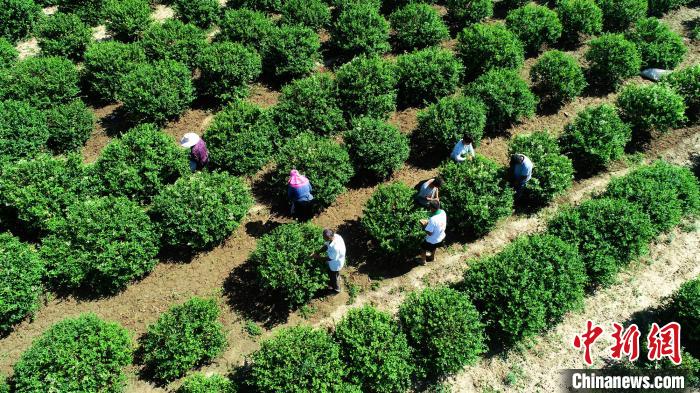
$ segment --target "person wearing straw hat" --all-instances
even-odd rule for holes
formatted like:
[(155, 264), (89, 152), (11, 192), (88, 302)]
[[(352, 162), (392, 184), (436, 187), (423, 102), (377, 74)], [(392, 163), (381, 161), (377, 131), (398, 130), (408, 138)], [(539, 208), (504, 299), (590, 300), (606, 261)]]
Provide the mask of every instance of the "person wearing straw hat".
[(206, 168), (209, 162), (209, 153), (205, 142), (195, 133), (186, 133), (180, 141), (180, 145), (185, 148), (190, 148), (190, 168), (192, 172)]
[(313, 195), (311, 194), (312, 188), (308, 178), (299, 173), (295, 168), (290, 173), (287, 184), (287, 194), (290, 205), (290, 212), (292, 215), (303, 219), (308, 217), (313, 199)]

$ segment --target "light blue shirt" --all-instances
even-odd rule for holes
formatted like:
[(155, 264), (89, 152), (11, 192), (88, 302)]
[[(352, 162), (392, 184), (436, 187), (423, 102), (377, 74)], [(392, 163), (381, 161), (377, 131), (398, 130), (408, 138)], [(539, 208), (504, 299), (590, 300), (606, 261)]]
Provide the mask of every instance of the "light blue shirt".
[(346, 253), (346, 249), (344, 241), (340, 235), (335, 234), (332, 241), (328, 245), (327, 251), (328, 259), (328, 266), (331, 271), (340, 271), (343, 267), (345, 263)]
[(514, 171), (515, 178), (520, 181), (529, 181), (532, 176), (532, 171), (534, 166), (531, 160), (527, 156), (523, 156), (524, 158), (523, 162), (515, 166)]
[(466, 160), (468, 155), (475, 156), (475, 151), (471, 143), (465, 144), (463, 140), (460, 139), (455, 145), (450, 156), (452, 160), (458, 162), (462, 162)]

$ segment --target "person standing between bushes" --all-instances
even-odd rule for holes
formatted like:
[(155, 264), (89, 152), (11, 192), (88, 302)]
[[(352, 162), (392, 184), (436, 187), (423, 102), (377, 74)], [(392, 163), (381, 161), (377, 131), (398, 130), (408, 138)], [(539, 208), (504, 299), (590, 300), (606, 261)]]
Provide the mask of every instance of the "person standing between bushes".
[(180, 141), (180, 145), (185, 148), (190, 148), (190, 168), (192, 172), (205, 169), (209, 162), (209, 153), (205, 142), (195, 133), (186, 133)]
[(457, 142), (454, 147), (450, 156), (451, 159), (456, 162), (459, 163), (466, 161), (467, 159), (472, 160), (475, 156), (475, 151), (473, 145), (473, 138), (468, 135), (464, 135), (462, 139)]
[(526, 186), (532, 177), (532, 173), (534, 165), (528, 157), (522, 154), (513, 154), (510, 161), (510, 165), (512, 176), (512, 182), (515, 193), (516, 202), (521, 197)]
[(447, 221), (446, 212), (441, 209), (439, 200), (431, 200), (428, 205), (429, 210), (431, 215), (429, 219), (424, 219), (420, 221), (423, 226), (426, 233), (426, 236), (423, 243), (423, 253), (421, 259), (421, 264), (433, 261), (437, 250), (442, 244), (445, 238), (446, 234), (445, 235)]
[(288, 199), (290, 203), (290, 214), (301, 219), (305, 219), (310, 216), (311, 206), (313, 199), (313, 195), (311, 194), (312, 188), (308, 178), (302, 175), (294, 168), (290, 173), (288, 181), (287, 192)]
[(339, 283), (340, 270), (344, 267), (346, 255), (346, 247), (343, 238), (332, 230), (330, 229), (323, 229), (323, 235), (326, 247), (326, 252), (328, 257), (329, 279), (329, 288), (337, 293), (342, 292)]
[(416, 202), (420, 205), (424, 207), (428, 207), (430, 201), (439, 201), (439, 188), (442, 186), (443, 182), (442, 178), (438, 177), (430, 179), (423, 182), (420, 187), (418, 193), (416, 197)]

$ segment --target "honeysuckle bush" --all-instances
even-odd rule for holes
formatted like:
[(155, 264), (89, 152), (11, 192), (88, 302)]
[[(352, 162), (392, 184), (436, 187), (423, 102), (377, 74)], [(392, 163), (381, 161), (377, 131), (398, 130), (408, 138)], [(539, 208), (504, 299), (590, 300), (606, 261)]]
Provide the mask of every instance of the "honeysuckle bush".
[(0, 101), (0, 164), (3, 164), (25, 158), (31, 158), (41, 153), (46, 151), (46, 146), (49, 136), (49, 131), (45, 113), (22, 101), (6, 100), (8, 101)]
[(412, 50), (435, 46), (449, 37), (449, 30), (437, 10), (428, 4), (422, 3), (410, 3), (393, 11), (389, 17), (390, 24), (394, 31), (393, 38), (396, 47), (401, 50)]
[(682, 36), (670, 29), (669, 25), (656, 18), (651, 17), (641, 19), (636, 22), (633, 29), (629, 30), (626, 34), (627, 39), (634, 43), (639, 50), (642, 61), (642, 68), (650, 68), (648, 67), (667, 69), (673, 69), (681, 63), (687, 52)]
[(588, 283), (590, 287), (606, 286), (614, 282), (618, 271), (634, 259), (648, 252), (648, 245), (653, 237), (652, 225), (649, 217), (646, 213), (639, 211), (638, 207), (626, 200), (618, 199), (603, 198), (589, 200), (576, 207), (562, 210), (553, 219), (548, 222), (548, 233), (558, 237), (577, 247), (585, 265), (588, 278)]
[(416, 205), (414, 200), (415, 190), (400, 182), (380, 185), (367, 202), (363, 210), (363, 214), (360, 221), (363, 228), (373, 240), (377, 248), (388, 255), (415, 255), (418, 251), (422, 241), (425, 236), (425, 232), (420, 224), (420, 220), (429, 218), (427, 212)]
[(270, 36), (270, 40), (264, 52), (264, 59), (263, 64), (265, 69), (275, 77), (284, 80), (289, 80), (306, 76), (312, 73), (316, 64), (320, 59), (320, 40), (318, 34), (313, 30), (307, 27), (298, 25), (283, 25), (273, 31)]
[(365, 2), (357, 2), (341, 9), (331, 28), (331, 44), (337, 52), (345, 56), (350, 57), (360, 54), (373, 55), (379, 55), (388, 52), (391, 48), (389, 42), (389, 23), (372, 4)]
[(195, 68), (197, 64), (197, 57), (207, 45), (206, 34), (203, 30), (192, 24), (186, 24), (179, 20), (175, 19), (167, 19), (164, 23), (153, 23), (143, 34), (142, 38), (138, 41), (144, 50), (148, 58), (153, 61), (164, 60), (174, 60), (182, 63), (186, 65), (191, 69)]
[(174, 0), (173, 3), (175, 15), (178, 19), (185, 23), (191, 23), (200, 28), (207, 29), (217, 22), (220, 14), (221, 8), (218, 0)]
[(382, 180), (389, 177), (402, 166), (409, 156), (410, 149), (408, 137), (397, 128), (381, 120), (364, 117), (353, 120), (351, 129), (345, 135), (344, 140), (356, 172), (373, 178)]
[(659, 17), (668, 12), (679, 8), (687, 5), (691, 2), (687, 0), (649, 0), (648, 3), (648, 14)]
[(12, 327), (34, 313), (39, 307), (39, 300), (42, 290), (43, 264), (33, 246), (24, 243), (9, 233), (0, 233), (0, 278), (4, 284), (0, 294), (0, 333), (5, 333), (10, 331)]
[(120, 83), (122, 78), (134, 69), (138, 68), (140, 63), (146, 63), (146, 54), (138, 44), (128, 44), (115, 41), (104, 41), (91, 44), (85, 52), (82, 74), (91, 95), (103, 102), (112, 102), (117, 100)]
[(441, 166), (439, 172), (444, 181), (440, 191), (440, 197), (442, 205), (450, 220), (450, 229), (466, 237), (480, 237), (489, 232), (500, 219), (510, 215), (513, 210), (513, 190), (506, 184), (505, 169), (494, 162), (478, 154), (474, 159), (466, 161), (462, 163), (448, 162)]
[(305, 26), (316, 31), (329, 25), (331, 18), (331, 13), (329, 8), (325, 1), (321, 0), (286, 0), (282, 6), (281, 13), (281, 23), (286, 24), (297, 24)]
[(607, 167), (611, 162), (620, 158), (624, 155), (626, 145), (630, 142), (632, 135), (631, 128), (621, 120), (615, 108), (609, 104), (588, 107), (577, 114), (573, 121), (565, 126), (559, 142), (563, 151), (571, 160), (578, 175), (590, 175)]
[(313, 254), (321, 251), (323, 244), (322, 229), (309, 224), (290, 223), (281, 225), (262, 237), (258, 242), (255, 250), (251, 255), (250, 259), (255, 269), (258, 281), (264, 290), (275, 291), (291, 309), (305, 304), (310, 300), (321, 290), (326, 288), (328, 280), (327, 272), (328, 268), (325, 259), (315, 258)]
[(5, 376), (0, 376), (0, 393), (9, 393), (11, 392), (9, 383), (8, 382)]
[(42, 8), (32, 0), (0, 0), (0, 18), (3, 22), (0, 28), (0, 36), (6, 39), (13, 44), (25, 38), (33, 32), (42, 15)]
[(509, 12), (506, 18), (506, 26), (519, 37), (525, 48), (530, 53), (536, 53), (545, 45), (550, 47), (559, 41), (563, 28), (556, 12), (548, 8), (547, 6), (530, 3)]
[(487, 109), (487, 127), (493, 130), (499, 130), (510, 126), (522, 120), (534, 116), (537, 103), (537, 98), (530, 90), (527, 83), (520, 77), (517, 71), (499, 68), (489, 71), (466, 86), (464, 94), (479, 98), (485, 105)]
[(354, 176), (354, 171), (350, 157), (345, 147), (330, 139), (319, 137), (309, 133), (303, 133), (289, 140), (280, 148), (276, 158), (277, 168), (273, 177), (272, 181), (281, 194), (286, 195), (286, 183), (291, 170), (296, 169), (308, 178), (312, 186), (315, 203), (323, 207), (327, 206), (334, 202), (337, 196), (344, 192), (349, 181)]
[(682, 326), (682, 338), (687, 348), (700, 343), (700, 277), (686, 282), (672, 295), (669, 307), (670, 312)]
[(465, 273), (462, 288), (471, 298), (476, 307), (482, 314), (482, 320), (488, 328), (491, 340), (506, 345), (512, 345), (535, 335), (552, 324), (558, 322), (565, 313), (583, 306), (584, 288), (587, 279), (585, 266), (579, 255), (575, 244), (569, 244), (557, 237), (549, 235), (520, 236), (500, 252), (472, 263)]
[(215, 41), (229, 41), (239, 43), (254, 48), (260, 53), (264, 53), (268, 45), (273, 32), (276, 28), (272, 20), (265, 13), (244, 8), (242, 9), (231, 9), (226, 11), (221, 18), (218, 24), (220, 31), (215, 37)]
[(666, 132), (670, 129), (679, 127), (686, 121), (685, 112), (686, 108), (683, 97), (668, 86), (654, 84), (652, 85), (630, 85), (623, 89), (616, 101), (622, 120), (630, 124), (636, 133)]
[(509, 69), (520, 69), (524, 62), (524, 47), (516, 34), (507, 29), (505, 25), (501, 23), (490, 24), (482, 23), (477, 23), (467, 27), (458, 34), (456, 51), (464, 66), (464, 75), (467, 80), (473, 80), (490, 70), (498, 68)]
[(64, 1), (60, 0), (58, 3), (58, 11), (68, 13), (72, 13), (77, 15), (86, 23), (91, 26), (99, 26), (104, 20), (105, 15), (104, 12), (104, 8), (107, 0), (74, 0)]
[(582, 69), (575, 58), (571, 55), (557, 50), (551, 50), (544, 53), (533, 66), (530, 71), (530, 75), (533, 85), (532, 89), (540, 98), (541, 105), (550, 105), (556, 107), (571, 101), (582, 93), (587, 85), (585, 77)]
[(223, 376), (215, 374), (210, 376), (206, 376), (203, 374), (198, 372), (187, 376), (176, 392), (179, 393), (234, 393), (237, 391), (233, 383), (227, 378)]
[(447, 18), (460, 30), (470, 25), (481, 22), (485, 19), (493, 16), (493, 0), (478, 0), (474, 1), (462, 0), (447, 0)]
[(536, 206), (543, 206), (552, 201), (555, 197), (564, 193), (573, 184), (573, 167), (571, 159), (562, 155), (557, 139), (545, 131), (540, 131), (527, 135), (516, 135), (509, 143), (509, 154), (523, 154), (530, 158), (534, 165), (532, 176), (526, 187), (526, 197), (530, 203)]
[(36, 340), (32, 344), (22, 355), (19, 361), (15, 364), (13, 378), (14, 392), (23, 393), (46, 391), (67, 392), (72, 391), (95, 392), (120, 392), (125, 388), (127, 379), (124, 369), (131, 364), (133, 357), (133, 343), (130, 332), (117, 323), (105, 321), (93, 314), (82, 314), (74, 318), (67, 318), (53, 325)]
[(354, 384), (360, 386), (361, 391), (383, 393), (404, 392), (410, 387), (415, 367), (412, 350), (408, 343), (406, 336), (392, 316), (385, 312), (381, 312), (370, 305), (350, 310), (335, 326), (334, 337), (340, 347), (340, 357), (347, 366), (349, 380)]
[(190, 71), (185, 64), (172, 60), (162, 60), (152, 63), (140, 63), (121, 78), (117, 94), (118, 100), (122, 102), (122, 109), (127, 117), (136, 123), (151, 122), (160, 124), (177, 117), (185, 111), (195, 98), (195, 94)]
[[(190, 176), (181, 178), (173, 184), (164, 188), (153, 200), (149, 213), (161, 238), (162, 244), (169, 247), (198, 251), (210, 248), (220, 243), (237, 229), (252, 205), (253, 199), (248, 186), (240, 179), (225, 173), (213, 173), (201, 172)], [(198, 201), (193, 209), (182, 209), (191, 202)]]
[(602, 31), (603, 23), (603, 12), (594, 0), (562, 0), (557, 3), (556, 10), (560, 21), (562, 25), (562, 39), (567, 43), (571, 45), (576, 45), (580, 43), (582, 38), (598, 34)]
[(0, 70), (8, 68), (14, 64), (18, 60), (19, 54), (17, 50), (6, 38), (0, 37)]
[(447, 287), (436, 287), (409, 294), (400, 307), (398, 315), (401, 325), (407, 336), (409, 345), (415, 350), (415, 361), (419, 375), (435, 378), (462, 370), (465, 366), (475, 363), (487, 349), (481, 316), (467, 295)]
[(282, 0), (231, 0), (227, 2), (227, 7), (231, 8), (242, 9), (246, 8), (259, 11), (274, 12), (280, 12), (282, 5)]
[(359, 56), (339, 68), (336, 74), (336, 81), (338, 92), (338, 100), (347, 117), (354, 117), (369, 116), (379, 118), (387, 118), (396, 108), (398, 75), (395, 65), (379, 57), (369, 57)]
[(596, 0), (596, 2), (603, 12), (603, 26), (605, 31), (622, 32), (626, 31), (633, 23), (647, 15), (648, 3), (646, 0)]
[(35, 107), (43, 109), (59, 104), (67, 104), (76, 98), (80, 92), (79, 83), (79, 74), (77, 68), (70, 60), (59, 57), (29, 57), (14, 64), (14, 66), (0, 73), (0, 99), (11, 99), (25, 101)]
[(122, 41), (129, 42), (139, 39), (142, 35), (150, 26), (153, 22), (151, 6), (148, 0), (107, 0), (104, 11), (106, 21), (105, 24), (107, 31), (114, 37)]
[(662, 78), (662, 84), (672, 87), (683, 98), (687, 108), (686, 113), (687, 117), (693, 120), (697, 120), (700, 114), (700, 65), (696, 65), (678, 70)]
[(334, 13), (334, 19), (342, 11), (352, 6), (359, 4), (366, 4), (379, 11), (382, 7), (391, 6), (395, 5), (389, 1), (381, 0), (327, 0), (329, 4), (335, 8)]
[(220, 310), (216, 300), (193, 297), (184, 303), (172, 307), (160, 316), (156, 322), (148, 326), (147, 331), (140, 341), (141, 362), (146, 368), (152, 378), (161, 382), (169, 382), (184, 375), (188, 370), (207, 363), (221, 353), (226, 346), (226, 338), (220, 318)]
[(635, 44), (629, 41), (621, 34), (606, 33), (588, 42), (589, 47), (584, 56), (589, 65), (587, 70), (589, 79), (591, 83), (601, 88), (616, 90), (622, 83), (626, 79), (637, 75), (642, 65), (642, 58)]
[(429, 48), (399, 56), (396, 61), (398, 78), (398, 101), (404, 106), (419, 106), (434, 102), (443, 97), (453, 94), (456, 90), (462, 76), (463, 67), (460, 61), (449, 50), (436, 48)]
[(70, 152), (77, 152), (83, 147), (89, 138), (96, 123), (95, 116), (88, 106), (82, 100), (76, 99), (70, 103), (61, 105), (56, 105), (45, 112), (49, 134), (47, 145), (54, 153), (59, 154)]
[(198, 66), (201, 73), (199, 81), (205, 94), (215, 99), (222, 104), (238, 99), (245, 98), (249, 92), (249, 84), (262, 74), (262, 60), (259, 54), (254, 50), (237, 43), (222, 42), (209, 45), (198, 55)]
[(79, 200), (68, 207), (62, 216), (50, 221), (48, 225), (48, 235), (42, 239), (40, 254), (46, 265), (46, 279), (54, 288), (64, 291), (87, 290), (91, 293), (104, 294), (114, 293), (126, 287), (129, 282), (150, 272), (156, 263), (155, 257), (158, 251), (158, 237), (148, 216), (137, 204), (123, 197), (104, 197)]
[(58, 12), (50, 16), (44, 17), (38, 27), (37, 32), (38, 44), (41, 50), (42, 55), (51, 56), (60, 56), (68, 58), (72, 60), (82, 60), (84, 52), (90, 41), (92, 41), (92, 29), (82, 21), (79, 17), (74, 14), (66, 14)]

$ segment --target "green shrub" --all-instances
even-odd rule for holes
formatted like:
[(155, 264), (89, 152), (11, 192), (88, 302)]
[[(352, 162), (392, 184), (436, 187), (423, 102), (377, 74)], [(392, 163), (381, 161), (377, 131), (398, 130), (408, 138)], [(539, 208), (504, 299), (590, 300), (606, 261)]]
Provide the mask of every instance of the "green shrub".
[(679, 289), (673, 294), (669, 308), (674, 320), (681, 324), (683, 333), (682, 338), (688, 347), (700, 343), (700, 277), (683, 283)]
[(395, 66), (391, 63), (378, 57), (358, 57), (338, 68), (336, 79), (340, 104), (348, 117), (358, 117), (367, 116), (379, 118), (385, 118), (396, 109), (397, 86), (397, 78)]
[(389, 16), (390, 24), (394, 31), (394, 40), (398, 49), (407, 50), (420, 49), (437, 45), (442, 41), (449, 38), (449, 32), (439, 13), (432, 7), (428, 4), (420, 3), (410, 3), (394, 12)]
[(77, 99), (69, 104), (57, 105), (46, 111), (46, 118), (49, 131), (48, 146), (54, 153), (60, 154), (72, 151), (80, 151), (90, 137), (95, 125), (95, 117), (91, 110), (87, 107), (83, 101)]
[(277, 159), (277, 168), (273, 181), (280, 193), (286, 193), (286, 181), (291, 170), (296, 169), (308, 178), (314, 189), (314, 200), (321, 206), (329, 206), (338, 196), (345, 191), (345, 187), (354, 174), (353, 168), (350, 157), (346, 149), (332, 140), (315, 136), (309, 133), (303, 133), (287, 141), (280, 149)]
[(622, 120), (630, 124), (635, 131), (642, 132), (649, 132), (654, 131), (665, 132), (672, 128), (678, 127), (684, 123), (686, 119), (684, 114), (686, 109), (683, 97), (667, 86), (652, 84), (654, 85), (629, 85), (621, 92), (616, 101)]
[(222, 169), (236, 175), (253, 175), (270, 161), (273, 155), (274, 142), (278, 136), (269, 111), (263, 110), (245, 101), (235, 101), (216, 115), (203, 137), (209, 150), (211, 164), (216, 168)]
[(675, 10), (683, 6), (686, 6), (692, 2), (688, 0), (648, 0), (648, 11), (649, 15), (660, 17), (664, 14), (672, 10)]
[(423, 373), (435, 377), (456, 372), (462, 370), (464, 366), (475, 363), (483, 352), (487, 350), (484, 338), (483, 326), (480, 320), (480, 315), (468, 297), (461, 293), (446, 287), (428, 288), (419, 293), (411, 293), (399, 308), (399, 318), (408, 338), (409, 344), (415, 349), (417, 357), (416, 362)]
[[(342, 11), (352, 6), (360, 4), (364, 4), (368, 5), (377, 10), (380, 10), (383, 6), (392, 5), (390, 0), (326, 0), (331, 6), (335, 7), (334, 14), (336, 17)], [(404, 1), (400, 0), (398, 1)]]
[(11, 388), (9, 384), (4, 376), (0, 376), (0, 393), (9, 393), (11, 392)]
[(390, 50), (389, 39), (389, 23), (379, 12), (375, 7), (368, 3), (356, 3), (351, 6), (344, 8), (339, 14), (331, 29), (331, 43), (338, 52), (349, 57), (359, 54), (373, 55), (382, 54)]
[(621, 34), (606, 33), (590, 41), (588, 50), (585, 54), (585, 58), (589, 64), (588, 72), (590, 81), (600, 87), (617, 89), (622, 83), (626, 79), (637, 75), (641, 67), (642, 62), (640, 54), (635, 44), (629, 41)]
[(236, 43), (222, 42), (209, 45), (199, 54), (198, 63), (201, 74), (200, 81), (207, 95), (216, 99), (220, 102), (227, 102), (246, 97), (248, 93), (248, 85), (262, 73), (262, 64), (261, 57), (253, 50)]
[(476, 156), (475, 159), (461, 163), (447, 162), (440, 169), (440, 174), (444, 181), (440, 194), (442, 204), (450, 220), (450, 226), (460, 233), (470, 237), (480, 237), (489, 232), (495, 225), (498, 220), (511, 214), (513, 209), (513, 192), (505, 183), (504, 169), (495, 163), (481, 156)]
[(89, 46), (85, 53), (85, 59), (83, 65), (83, 75), (91, 93), (100, 100), (106, 102), (116, 101), (121, 79), (131, 71), (138, 67), (139, 63), (146, 63), (146, 58), (145, 53), (141, 47), (135, 44), (129, 44), (113, 41), (106, 41), (104, 42), (96, 42)]
[(74, 391), (91, 392), (118, 392), (124, 389), (127, 378), (123, 370), (132, 362), (133, 355), (132, 340), (128, 331), (117, 323), (106, 322), (92, 314), (83, 314), (75, 318), (67, 318), (53, 325), (24, 352), (20, 360), (14, 367), (14, 378), (15, 392), (23, 393), (47, 391), (64, 392)]
[(77, 16), (73, 14), (56, 13), (43, 19), (38, 28), (37, 37), (39, 46), (43, 55), (50, 56), (59, 56), (66, 57), (73, 60), (81, 60), (85, 50), (92, 38), (92, 30)]
[(327, 4), (322, 0), (286, 0), (283, 5), (281, 11), (282, 15), (281, 22), (284, 24), (298, 24), (312, 29), (316, 31), (327, 26), (330, 22), (331, 14)]
[(23, 243), (17, 238), (8, 233), (0, 233), (0, 276), (4, 284), (0, 294), (0, 332), (4, 333), (10, 331), (11, 327), (20, 322), (26, 317), (34, 313), (39, 307), (39, 300), (42, 290), (43, 265), (36, 252), (32, 246)]
[(594, 0), (560, 0), (557, 4), (557, 13), (562, 25), (562, 37), (568, 43), (576, 45), (580, 42), (582, 36), (598, 35), (602, 30), (603, 24), (603, 12)]
[(624, 200), (603, 198), (586, 201), (577, 207), (563, 210), (548, 223), (548, 233), (558, 237), (567, 243), (577, 247), (586, 267), (589, 284), (593, 286), (601, 285), (605, 286), (613, 282), (620, 267), (627, 265), (632, 260), (647, 253), (647, 247), (653, 236), (651, 221), (647, 214), (639, 211), (637, 206)]
[(460, 80), (463, 67), (460, 61), (447, 49), (429, 48), (400, 56), (397, 59), (398, 87), (398, 98), (401, 103), (407, 106), (414, 106), (437, 101), (439, 98), (453, 94), (456, 90)]
[(542, 103), (548, 105), (559, 106), (567, 102), (571, 101), (582, 93), (587, 84), (583, 71), (575, 58), (569, 54), (556, 50), (552, 50), (544, 53), (533, 66), (530, 71), (530, 77), (533, 83), (533, 89), (538, 95)]
[(578, 308), (582, 304), (586, 279), (585, 267), (577, 252), (575, 245), (569, 244), (554, 236), (546, 235), (520, 236), (499, 253), (471, 264), (464, 277), (463, 287), (483, 316), (484, 323), (495, 333), (492, 338), (507, 345), (511, 345), (536, 334), (559, 320), (567, 311)]
[(644, 18), (637, 21), (633, 30), (627, 32), (627, 38), (636, 45), (640, 53), (642, 60), (642, 68), (655, 67), (655, 68), (672, 69), (679, 65), (683, 59), (687, 51), (682, 38), (679, 34), (671, 30), (669, 26), (665, 23), (656, 18)]
[(505, 10), (510, 10), (521, 7), (527, 4), (529, 0), (503, 0), (503, 1), (500, 5), (501, 8)]
[(517, 36), (500, 23), (493, 24), (477, 23), (466, 28), (458, 34), (456, 51), (461, 59), (465, 69), (464, 75), (467, 80), (472, 80), (492, 69), (498, 68), (519, 69), (524, 64), (524, 48)]
[(0, 73), (0, 96), (4, 99), (11, 99), (25, 101), (35, 107), (42, 109), (59, 104), (67, 104), (77, 97), (80, 91), (78, 86), (79, 76), (76, 66), (67, 59), (58, 57), (30, 57), (17, 63), (5, 73)]
[(175, 16), (184, 23), (190, 23), (200, 28), (205, 29), (209, 28), (211, 25), (217, 22), (220, 12), (219, 0), (174, 0), (173, 4), (175, 11)]
[(356, 119), (352, 123), (352, 128), (345, 136), (345, 142), (356, 171), (368, 175), (372, 178), (379, 179), (385, 179), (391, 176), (393, 172), (399, 169), (408, 158), (410, 149), (408, 137), (403, 134), (394, 126), (379, 120), (365, 117)]
[(104, 20), (104, 8), (107, 0), (58, 0), (58, 11), (62, 12), (75, 14), (80, 17), (83, 21), (91, 26), (99, 26)]
[(693, 172), (689, 168), (668, 163), (662, 160), (658, 160), (651, 165), (637, 170), (638, 174), (659, 183), (659, 188), (671, 188), (676, 194), (681, 203), (682, 212), (687, 215), (697, 213), (700, 209), (700, 188), (697, 178), (693, 176)]
[(282, 9), (282, 0), (227, 0), (227, 7), (234, 8), (245, 8), (259, 11), (278, 12)]
[(201, 373), (195, 373), (186, 377), (181, 385), (176, 392), (179, 393), (235, 393), (236, 391), (233, 383), (225, 377), (215, 374), (208, 377)]
[(545, 6), (530, 3), (509, 12), (506, 19), (507, 27), (518, 36), (527, 51), (531, 53), (536, 53), (545, 45), (552, 47), (559, 39), (562, 33), (562, 25), (556, 12)]
[(42, 14), (41, 9), (33, 0), (0, 0), (0, 20), (4, 21), (0, 27), (0, 36), (12, 43), (16, 43), (25, 38), (33, 32), (35, 26), (40, 19)]
[(150, 27), (153, 22), (151, 15), (152, 11), (148, 0), (107, 0), (105, 6), (106, 28), (109, 33), (117, 39), (128, 42), (139, 39), (143, 34)]
[(613, 106), (608, 104), (603, 104), (586, 108), (579, 113), (573, 121), (565, 126), (560, 141), (563, 151), (571, 158), (577, 173), (583, 175), (589, 175), (603, 169), (611, 162), (620, 158), (624, 155), (625, 147), (630, 140), (632, 135), (630, 127), (621, 120)]
[(529, 89), (527, 84), (516, 71), (504, 69), (494, 69), (481, 76), (465, 88), (468, 94), (479, 98), (485, 103), (487, 110), (487, 126), (493, 129), (503, 128), (518, 122), (525, 118), (533, 117), (537, 103), (537, 98)]
[(259, 282), (263, 288), (279, 293), (281, 297), (291, 308), (305, 304), (310, 300), (321, 290), (326, 288), (328, 280), (327, 273), (328, 267), (324, 260), (314, 258), (313, 254), (320, 251), (323, 246), (322, 230), (309, 224), (300, 224), (292, 223), (279, 226), (261, 238), (250, 258), (256, 271)]
[(277, 28), (271, 35), (270, 42), (265, 54), (264, 66), (270, 72), (277, 78), (287, 80), (307, 76), (312, 72), (317, 62), (320, 58), (320, 42), (318, 34), (314, 31), (304, 26), (292, 25), (287, 25)]
[(463, 0), (447, 0), (447, 18), (460, 30), (473, 24), (482, 22), (485, 19), (493, 16), (493, 0), (479, 0), (475, 1)]
[(532, 160), (534, 167), (531, 180), (527, 184), (527, 194), (532, 203), (539, 206), (546, 205), (557, 196), (562, 194), (572, 185), (573, 169), (571, 160), (567, 157), (562, 155), (556, 138), (551, 136), (545, 131), (540, 131), (529, 135), (517, 135), (509, 142), (509, 154), (524, 154)]
[(634, 23), (647, 14), (648, 4), (647, 0), (595, 0), (601, 9), (603, 14), (603, 24), (604, 30), (609, 31), (622, 32), (626, 30)]
[(46, 150), (45, 146), (49, 136), (49, 132), (45, 115), (40, 111), (25, 102), (9, 100), (7, 101), (0, 101), (0, 164), (3, 164), (24, 158), (31, 158)]
[(415, 255), (419, 248), (426, 234), (420, 224), (420, 219), (427, 219), (427, 213), (416, 206), (414, 199), (415, 191), (399, 181), (393, 183), (380, 185), (364, 206), (361, 222), (363, 228), (374, 241), (379, 249), (386, 254)]
[(11, 67), (18, 59), (19, 53), (15, 47), (6, 39), (0, 36), (0, 70)]
[(255, 48), (260, 53), (264, 53), (276, 28), (272, 20), (263, 13), (246, 9), (234, 10), (226, 10), (219, 22), (220, 31), (216, 37), (216, 41), (229, 41), (238, 43)]
[(112, 140), (102, 151), (95, 164), (95, 174), (100, 192), (106, 195), (125, 196), (140, 202), (147, 202), (167, 185), (172, 183), (189, 172), (187, 151), (179, 147), (173, 138), (149, 124), (144, 124), (129, 131), (120, 138)]
[(174, 60), (185, 64), (190, 68), (196, 67), (197, 63), (197, 55), (202, 52), (207, 43), (205, 32), (192, 24), (186, 24), (178, 20), (173, 19), (169, 19), (162, 23), (154, 23), (143, 33), (143, 37), (139, 42), (143, 48), (148, 58), (154, 61), (163, 60)]
[(309, 327), (299, 326), (281, 329), (272, 339), (263, 341), (259, 350), (253, 354), (249, 383), (259, 393), (285, 392), (292, 393), (315, 392), (326, 392), (339, 393), (352, 391), (343, 388), (347, 370), (340, 358), (340, 348), (326, 332)]
[(696, 120), (700, 114), (700, 65), (696, 65), (678, 70), (666, 76), (662, 80), (662, 84), (672, 87), (675, 91), (683, 97), (687, 108), (686, 112), (689, 118)]
[(411, 380), (414, 369), (412, 351), (408, 344), (406, 336), (401, 330), (399, 326), (388, 313), (377, 311), (373, 306), (351, 309), (336, 326), (334, 336), (341, 348), (341, 358), (348, 367), (350, 380), (361, 387), (362, 391), (382, 393), (405, 392), (411, 385)]
[(337, 97), (338, 91), (334, 80), (326, 73), (317, 73), (306, 78), (295, 80), (283, 87), (279, 100), (273, 111), (275, 120), (283, 137), (293, 137), (303, 132), (311, 132), (323, 136), (333, 135), (345, 129), (346, 125)]
[(123, 104), (122, 109), (128, 118), (135, 122), (153, 122), (157, 124), (162, 124), (171, 119), (176, 118), (185, 111), (195, 98), (195, 94), (190, 72), (184, 64), (171, 60), (162, 60), (151, 64), (143, 63), (138, 65), (121, 78), (120, 84), (117, 94), (118, 98)]

